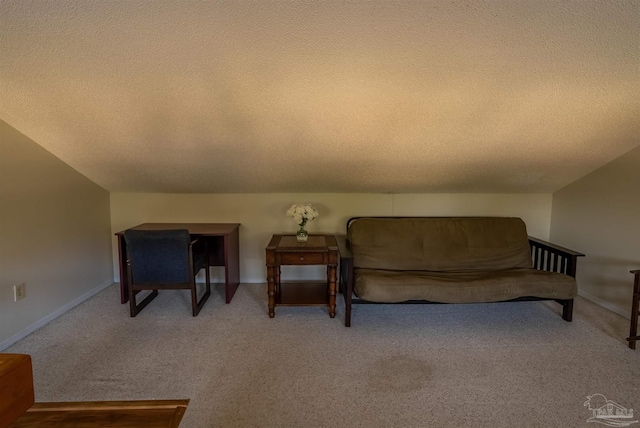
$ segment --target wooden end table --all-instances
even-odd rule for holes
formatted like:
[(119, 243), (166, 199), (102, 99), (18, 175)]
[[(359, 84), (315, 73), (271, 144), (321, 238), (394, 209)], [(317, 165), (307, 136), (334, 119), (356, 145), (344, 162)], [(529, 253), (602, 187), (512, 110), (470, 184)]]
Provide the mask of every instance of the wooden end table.
[[(295, 235), (285, 235), (275, 234), (266, 248), (266, 259), (267, 273), (269, 318), (275, 317), (275, 306), (328, 306), (330, 318), (334, 318), (336, 313), (336, 276), (339, 254), (336, 238), (332, 235), (309, 235), (307, 243), (298, 243)], [(327, 282), (313, 282), (281, 283), (281, 265), (292, 265), (296, 266), (311, 265), (327, 265)]]

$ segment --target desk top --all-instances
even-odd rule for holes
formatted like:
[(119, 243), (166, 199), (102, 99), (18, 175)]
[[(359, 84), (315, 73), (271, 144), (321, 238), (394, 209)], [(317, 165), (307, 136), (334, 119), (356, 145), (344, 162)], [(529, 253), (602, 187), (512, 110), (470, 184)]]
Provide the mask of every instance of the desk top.
[[(187, 229), (191, 235), (196, 235), (219, 236), (229, 234), (240, 227), (240, 223), (144, 223), (126, 230), (159, 230), (182, 229)], [(124, 235), (125, 231), (120, 231), (114, 235)]]

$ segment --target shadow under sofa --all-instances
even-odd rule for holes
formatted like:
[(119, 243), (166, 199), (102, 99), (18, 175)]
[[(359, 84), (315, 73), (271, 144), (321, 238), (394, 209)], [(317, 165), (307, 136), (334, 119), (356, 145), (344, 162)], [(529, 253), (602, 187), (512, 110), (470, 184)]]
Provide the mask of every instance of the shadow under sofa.
[(345, 298), (345, 326), (351, 326), (352, 305), (360, 303), (470, 303), (554, 300), (563, 306), (562, 318), (568, 322), (572, 320), (573, 301), (577, 293), (576, 272), (577, 258), (583, 254), (528, 236), (524, 220), (514, 217), (355, 217), (348, 220), (346, 235), (338, 239), (340, 254), (340, 288)]

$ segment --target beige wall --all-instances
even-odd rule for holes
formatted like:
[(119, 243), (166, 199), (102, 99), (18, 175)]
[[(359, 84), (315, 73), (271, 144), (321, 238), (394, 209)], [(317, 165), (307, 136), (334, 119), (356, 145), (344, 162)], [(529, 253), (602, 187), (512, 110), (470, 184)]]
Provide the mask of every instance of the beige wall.
[[(296, 229), (292, 219), (286, 216), (285, 212), (292, 203), (310, 202), (320, 210), (320, 217), (308, 225), (309, 233), (343, 233), (348, 217), (362, 215), (442, 215), (519, 216), (525, 220), (530, 234), (548, 240), (551, 211), (551, 194), (402, 194), (398, 195), (386, 194), (160, 194), (138, 193), (111, 193), (112, 233), (146, 222), (223, 222), (240, 223), (241, 281), (247, 283), (265, 282), (264, 249), (273, 233), (293, 233)], [(289, 267), (283, 274), (284, 278), (314, 278), (323, 276), (322, 269), (299, 268)], [(116, 241), (113, 237), (114, 277), (119, 281)], [(222, 272), (214, 272), (214, 278), (221, 280)]]
[(551, 227), (551, 239), (555, 242), (586, 254), (585, 258), (579, 260), (577, 277), (581, 295), (629, 318), (633, 285), (633, 276), (628, 271), (640, 268), (640, 146), (633, 150), (553, 194), (553, 203)]
[[(106, 286), (113, 283), (108, 192), (92, 182), (4, 122), (0, 120), (0, 350), (52, 319)], [(26, 298), (17, 302), (13, 301), (13, 285), (26, 282)]]

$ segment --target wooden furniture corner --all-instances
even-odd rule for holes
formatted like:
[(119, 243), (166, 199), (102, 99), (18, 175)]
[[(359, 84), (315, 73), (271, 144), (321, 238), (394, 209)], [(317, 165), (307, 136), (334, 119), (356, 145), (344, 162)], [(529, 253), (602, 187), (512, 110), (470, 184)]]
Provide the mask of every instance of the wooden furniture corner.
[(16, 421), (10, 428), (45, 428), (52, 427), (95, 428), (100, 427), (123, 428), (177, 428), (186, 410), (189, 400), (114, 401), (41, 403), (36, 403), (20, 417)]
[(171, 400), (69, 402), (34, 402), (33, 370), (31, 356), (23, 354), (0, 354), (0, 428), (48, 428), (52, 427), (69, 428), (178, 428), (188, 404), (189, 399)]

